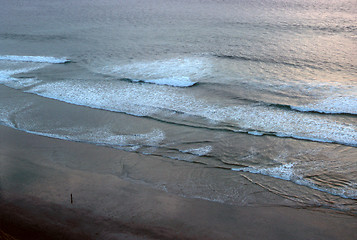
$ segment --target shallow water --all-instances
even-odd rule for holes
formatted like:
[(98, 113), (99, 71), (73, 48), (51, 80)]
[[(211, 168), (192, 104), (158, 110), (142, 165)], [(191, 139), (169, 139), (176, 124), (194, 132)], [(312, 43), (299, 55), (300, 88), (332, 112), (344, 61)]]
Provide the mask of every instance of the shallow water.
[[(1, 124), (36, 134), (73, 141), (87, 142), (150, 155), (154, 155), (236, 171), (256, 173), (256, 178), (251, 180), (273, 191), (311, 203), (341, 208), (354, 208), (357, 197), (357, 103), (356, 6), (353, 1), (296, 1), (292, 0), (264, 1), (184, 1), (135, 0), (131, 1), (19, 1), (15, 2), (1, 1), (0, 18), (0, 58)], [(287, 184), (282, 186), (273, 179), (287, 179)], [(261, 181), (261, 175), (271, 176), (272, 181)]]

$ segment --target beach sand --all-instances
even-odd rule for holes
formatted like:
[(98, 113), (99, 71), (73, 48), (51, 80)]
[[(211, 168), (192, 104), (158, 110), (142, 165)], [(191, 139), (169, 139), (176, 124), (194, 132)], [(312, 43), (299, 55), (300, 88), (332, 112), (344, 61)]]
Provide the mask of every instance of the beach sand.
[(0, 239), (357, 239), (357, 216), (349, 213), (303, 205), (275, 194), (249, 181), (249, 173), (240, 174), (236, 172), (207, 167), (197, 164), (144, 155), (91, 144), (72, 142), (35, 135), (0, 126)]

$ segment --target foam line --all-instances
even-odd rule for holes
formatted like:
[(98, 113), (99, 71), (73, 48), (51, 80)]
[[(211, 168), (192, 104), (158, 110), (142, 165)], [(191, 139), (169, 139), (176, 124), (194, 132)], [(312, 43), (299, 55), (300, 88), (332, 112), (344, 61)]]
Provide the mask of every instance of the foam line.
[(0, 60), (14, 61), (19, 62), (27, 62), (44, 63), (61, 64), (70, 62), (71, 61), (65, 58), (59, 58), (44, 56), (27, 56), (9, 55), (0, 55)]

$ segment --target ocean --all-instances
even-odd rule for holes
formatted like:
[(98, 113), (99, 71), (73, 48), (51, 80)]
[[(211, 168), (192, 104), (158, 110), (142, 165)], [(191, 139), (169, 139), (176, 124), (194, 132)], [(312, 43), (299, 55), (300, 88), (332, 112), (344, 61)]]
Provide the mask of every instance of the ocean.
[(357, 211), (357, 5), (355, 0), (102, 0), (50, 0), (12, 1), (0, 0), (0, 124), (33, 134), (72, 141), (106, 146), (143, 155), (158, 156), (214, 169), (225, 169), (239, 174), (250, 173), (248, 180), (272, 192), (301, 203), (345, 210)]

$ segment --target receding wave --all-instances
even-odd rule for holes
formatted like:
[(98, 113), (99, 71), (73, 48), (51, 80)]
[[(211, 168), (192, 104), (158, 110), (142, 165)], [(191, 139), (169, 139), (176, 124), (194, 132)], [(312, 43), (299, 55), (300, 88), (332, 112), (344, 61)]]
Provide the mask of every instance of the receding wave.
[(279, 166), (275, 167), (265, 168), (245, 167), (239, 168), (232, 168), (233, 171), (247, 172), (264, 175), (276, 178), (293, 182), (297, 184), (311, 188), (319, 191), (324, 192), (344, 198), (353, 199), (357, 199), (357, 190), (348, 184), (348, 183), (338, 187), (337, 188), (319, 185), (315, 184), (307, 179), (301, 174), (297, 173), (297, 169), (296, 171), (292, 162), (287, 164), (283, 164)]
[(58, 58), (47, 56), (27, 56), (9, 55), (0, 55), (0, 60), (14, 61), (17, 62), (29, 62), (40, 63), (44, 63), (61, 64), (70, 62), (71, 61), (66, 58)]

